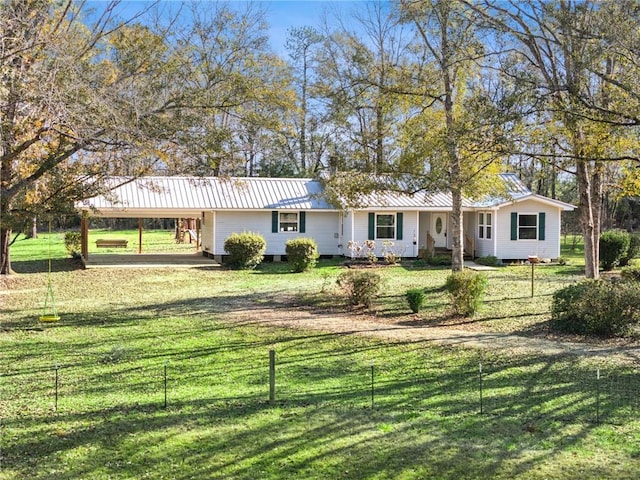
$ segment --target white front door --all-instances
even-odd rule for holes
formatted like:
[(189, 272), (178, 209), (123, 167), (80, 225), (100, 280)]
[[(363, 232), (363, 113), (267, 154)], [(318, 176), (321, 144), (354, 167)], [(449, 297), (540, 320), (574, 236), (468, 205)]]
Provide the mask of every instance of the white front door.
[(435, 213), (431, 215), (432, 219), (430, 233), (434, 240), (434, 246), (437, 248), (446, 248), (447, 244), (447, 215), (443, 213)]

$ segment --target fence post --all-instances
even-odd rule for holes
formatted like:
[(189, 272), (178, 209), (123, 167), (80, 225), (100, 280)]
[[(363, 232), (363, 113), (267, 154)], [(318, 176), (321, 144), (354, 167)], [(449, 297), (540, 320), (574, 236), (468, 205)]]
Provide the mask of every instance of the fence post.
[(596, 374), (596, 423), (600, 424), (600, 370), (598, 367)]
[(163, 374), (164, 394), (164, 408), (166, 409), (168, 404), (167, 397), (167, 360), (164, 360), (163, 367)]
[(271, 349), (269, 352), (269, 400), (270, 404), (275, 404), (275, 350)]
[(375, 366), (374, 361), (371, 361), (371, 409), (375, 408), (374, 407), (374, 372)]
[(54, 409), (56, 413), (58, 410), (58, 374), (59, 366), (57, 362), (55, 364), (55, 405)]
[(480, 361), (479, 366), (479, 384), (480, 404), (480, 414), (483, 414), (483, 375), (482, 364)]

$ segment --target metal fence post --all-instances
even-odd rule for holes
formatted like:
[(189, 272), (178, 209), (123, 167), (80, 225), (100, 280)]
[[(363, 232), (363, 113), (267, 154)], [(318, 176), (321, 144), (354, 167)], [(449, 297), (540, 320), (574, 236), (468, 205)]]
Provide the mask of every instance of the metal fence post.
[(480, 404), (480, 414), (483, 414), (483, 375), (482, 364), (480, 361), (479, 366), (479, 384)]
[(164, 407), (166, 410), (167, 406), (167, 362), (165, 359), (163, 367), (164, 375)]
[(59, 366), (57, 362), (55, 364), (55, 405), (54, 409), (56, 413), (58, 410), (58, 376)]
[(600, 423), (600, 370), (598, 367), (596, 374), (596, 423)]
[(374, 406), (374, 373), (375, 365), (373, 360), (371, 363), (371, 407), (373, 410)]

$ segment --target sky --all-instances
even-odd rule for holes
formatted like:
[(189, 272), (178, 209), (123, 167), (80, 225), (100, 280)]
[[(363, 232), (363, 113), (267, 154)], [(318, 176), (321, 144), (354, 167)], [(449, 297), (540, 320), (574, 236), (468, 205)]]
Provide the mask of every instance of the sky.
[[(275, 52), (281, 55), (287, 53), (284, 46), (288, 29), (292, 27), (311, 26), (319, 26), (324, 13), (330, 16), (342, 12), (346, 15), (350, 12), (362, 7), (368, 0), (253, 0), (253, 3), (259, 4), (267, 13), (267, 21), (270, 26), (269, 35), (271, 45)], [(123, 0), (119, 6), (117, 11), (122, 18), (129, 18), (137, 12), (149, 6), (152, 0), (137, 0), (133, 1)], [(96, 14), (108, 4), (109, 0), (89, 0), (85, 5), (96, 10)], [(247, 3), (243, 0), (219, 0), (220, 2), (235, 5), (240, 9)], [(173, 0), (160, 0), (160, 4), (170, 8), (178, 6), (180, 2)], [(206, 4), (207, 0), (199, 2)]]

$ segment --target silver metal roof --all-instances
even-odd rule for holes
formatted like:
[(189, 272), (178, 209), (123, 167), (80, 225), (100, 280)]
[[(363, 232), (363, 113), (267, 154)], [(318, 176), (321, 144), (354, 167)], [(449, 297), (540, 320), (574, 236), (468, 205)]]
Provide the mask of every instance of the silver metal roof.
[[(336, 210), (323, 197), (323, 188), (320, 182), (312, 179), (247, 177), (237, 178), (165, 176), (134, 178), (114, 177), (109, 180), (111, 191), (108, 195), (94, 197), (76, 204), (76, 208), (94, 211), (103, 216), (124, 217), (167, 217), (193, 214), (195, 212), (217, 210)], [(411, 195), (392, 191), (371, 194), (363, 197), (360, 203), (363, 210), (381, 209), (428, 210), (450, 211), (452, 204), (451, 194), (419, 192)], [(496, 207), (506, 203), (532, 197), (557, 202), (533, 194), (519, 179), (515, 174), (501, 174), (500, 178), (504, 182), (507, 194), (490, 195), (479, 201), (463, 199), (463, 208), (467, 209)], [(558, 206), (565, 209), (573, 206), (557, 201)]]
[(254, 177), (246, 178), (192, 177), (161, 177), (144, 177), (133, 180), (121, 177), (110, 179), (111, 192), (106, 195), (94, 197), (78, 203), (76, 208), (96, 210), (103, 214), (108, 212), (133, 213), (154, 212), (160, 210), (171, 212), (204, 211), (217, 209), (232, 210), (261, 210), (265, 209), (322, 210), (334, 209), (321, 197), (322, 189), (320, 183), (311, 179), (259, 178)]

